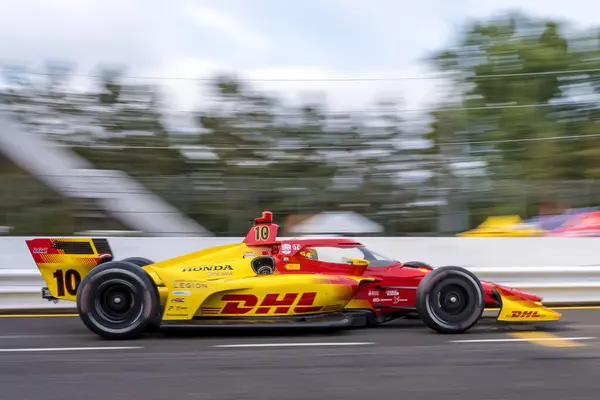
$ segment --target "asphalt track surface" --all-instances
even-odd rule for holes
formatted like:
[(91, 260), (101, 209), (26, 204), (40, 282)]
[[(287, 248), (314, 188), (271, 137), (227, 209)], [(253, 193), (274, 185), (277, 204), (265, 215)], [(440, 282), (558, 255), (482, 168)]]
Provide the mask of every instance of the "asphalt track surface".
[(564, 310), (564, 320), (554, 325), (512, 327), (485, 320), (469, 334), (443, 335), (434, 333), (417, 321), (404, 320), (377, 328), (333, 332), (321, 331), (247, 331), (181, 330), (158, 333), (133, 341), (105, 341), (90, 333), (77, 317), (0, 317), (0, 400), (51, 399), (211, 399), (307, 400), (312, 399), (437, 399), (512, 399), (558, 399), (563, 400), (600, 399), (600, 309)]

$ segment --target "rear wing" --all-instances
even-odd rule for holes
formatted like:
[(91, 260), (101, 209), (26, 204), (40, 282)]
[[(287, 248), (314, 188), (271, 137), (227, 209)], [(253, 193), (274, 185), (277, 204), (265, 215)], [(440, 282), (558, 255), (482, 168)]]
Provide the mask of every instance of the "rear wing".
[(101, 263), (113, 259), (113, 252), (106, 238), (34, 238), (25, 241), (31, 255), (47, 286), (42, 289), (42, 297), (51, 300), (64, 300), (75, 301), (78, 287), (81, 281), (89, 271)]
[(273, 223), (273, 214), (269, 211), (263, 211), (262, 216), (254, 219), (251, 223), (253, 225), (242, 242), (249, 246), (257, 246), (278, 244), (277, 237), (279, 226)]

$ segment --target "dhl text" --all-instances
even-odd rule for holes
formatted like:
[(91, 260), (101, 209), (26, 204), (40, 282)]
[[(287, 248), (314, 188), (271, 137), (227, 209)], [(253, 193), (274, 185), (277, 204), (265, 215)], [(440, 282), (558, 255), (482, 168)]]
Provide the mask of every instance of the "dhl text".
[(250, 294), (225, 294), (220, 300), (227, 303), (222, 309), (220, 313), (222, 315), (247, 314), (253, 311), (257, 314), (267, 314), (272, 311), (276, 314), (289, 314), (291, 309), (295, 314), (315, 312), (322, 310), (322, 306), (313, 306), (317, 293), (312, 292), (300, 294), (298, 293), (291, 293), (281, 294), (277, 293), (267, 294), (261, 301), (257, 296)]
[(536, 311), (512, 311), (511, 318), (536, 318), (540, 317), (540, 314)]

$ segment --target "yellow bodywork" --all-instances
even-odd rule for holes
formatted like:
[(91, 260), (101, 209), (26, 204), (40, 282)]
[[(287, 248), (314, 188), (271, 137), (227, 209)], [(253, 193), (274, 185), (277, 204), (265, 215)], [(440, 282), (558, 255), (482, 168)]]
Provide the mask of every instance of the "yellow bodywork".
[[(267, 248), (240, 243), (214, 247), (173, 258), (143, 267), (153, 279), (158, 289), (161, 303), (164, 307), (163, 320), (187, 320), (200, 316), (242, 317), (303, 315), (340, 311), (352, 300), (354, 293), (352, 286), (356, 287), (359, 282), (372, 280), (372, 278), (352, 277), (335, 277), (317, 274), (289, 274), (257, 275), (252, 268), (250, 262)], [(76, 291), (58, 292), (56, 276), (60, 271), (69, 271), (70, 276), (77, 275), (79, 281), (96, 265), (98, 253), (88, 255), (54, 254), (48, 262), (37, 264), (50, 291), (55, 298), (62, 300), (76, 301)], [(284, 268), (297, 271), (298, 264), (290, 264)], [(67, 239), (87, 241), (92, 239)], [(80, 283), (72, 281), (74, 287)]]
[[(329, 276), (316, 274), (270, 275), (256, 275), (250, 264), (253, 257), (261, 255), (261, 249), (240, 243), (203, 250), (144, 267), (153, 277), (158, 285), (162, 303), (165, 307), (164, 320), (184, 320), (199, 316), (225, 316), (229, 317), (278, 316), (329, 312), (342, 310), (354, 295), (347, 283), (335, 284), (337, 280)], [(369, 280), (369, 278), (345, 277), (356, 282)], [(297, 269), (296, 265), (290, 264), (289, 269)]]
[(546, 307), (540, 303), (527, 300), (517, 296), (512, 295), (500, 288), (496, 288), (502, 299), (502, 306), (497, 319), (498, 321), (515, 322), (529, 322), (556, 321), (561, 319), (561, 314), (551, 309)]

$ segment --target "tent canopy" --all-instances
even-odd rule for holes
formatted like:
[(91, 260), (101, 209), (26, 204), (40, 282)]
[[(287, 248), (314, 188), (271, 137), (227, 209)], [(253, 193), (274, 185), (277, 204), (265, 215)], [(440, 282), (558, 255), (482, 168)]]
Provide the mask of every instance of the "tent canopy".
[(367, 218), (359, 214), (352, 212), (325, 212), (313, 216), (290, 229), (290, 233), (301, 234), (353, 234), (380, 233), (384, 231), (382, 226)]

